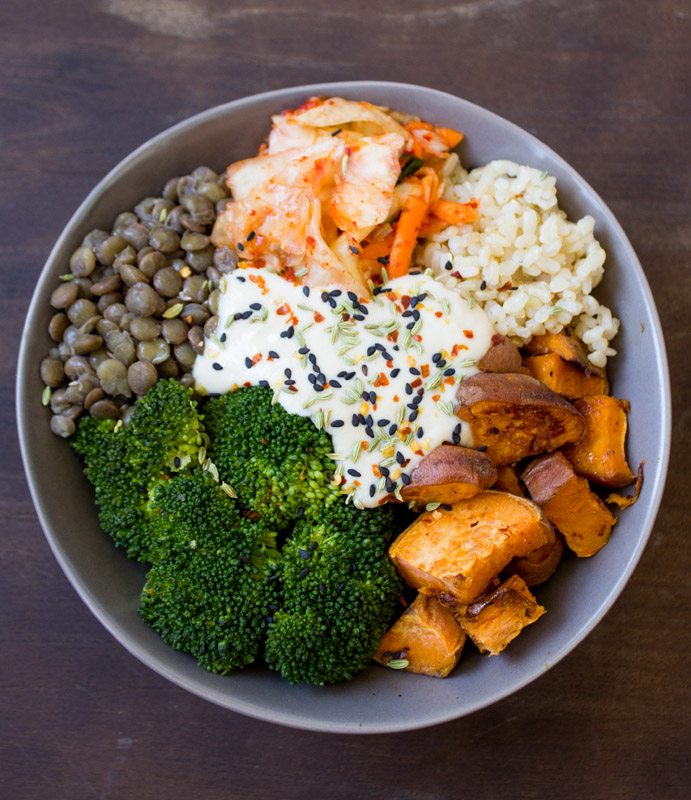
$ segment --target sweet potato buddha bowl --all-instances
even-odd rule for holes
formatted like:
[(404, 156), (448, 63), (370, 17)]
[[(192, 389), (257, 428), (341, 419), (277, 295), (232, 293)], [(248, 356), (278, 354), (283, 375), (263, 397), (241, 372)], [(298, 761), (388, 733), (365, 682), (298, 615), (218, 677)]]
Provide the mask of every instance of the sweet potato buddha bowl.
[[(467, 715), (522, 688), (570, 652), (604, 616), (626, 584), (649, 537), (661, 497), (668, 462), (670, 431), (670, 396), (666, 356), (658, 318), (643, 271), (623, 231), (603, 201), (569, 165), (530, 134), (478, 106), (432, 89), (395, 83), (353, 82), (295, 87), (241, 99), (206, 111), (156, 136), (121, 162), (89, 195), (64, 230), (42, 271), (27, 319), (19, 361), (17, 407), (21, 445), (31, 492), (46, 536), (65, 573), (88, 607), (115, 637), (140, 660), (176, 684), (219, 705), (250, 716), (300, 728), (337, 732), (378, 733), (420, 728)], [(516, 452), (490, 438), (501, 428), (503, 441), (511, 438), (510, 426), (490, 421), (475, 424), (473, 449), (464, 461), (442, 448), (422, 466), (399, 500), (417, 499), (421, 515), (389, 553), (409, 585), (421, 589), (424, 625), (436, 622), (443, 640), (450, 608), (465, 615), (465, 631), (486, 653), (504, 647), (485, 612), (502, 609), (502, 595), (514, 597), (507, 607), (523, 619), (540, 617), (495, 658), (467, 645), (458, 666), (444, 680), (410, 675), (409, 632), (393, 631), (373, 664), (350, 680), (322, 686), (295, 684), (258, 664), (222, 676), (200, 668), (193, 657), (170, 647), (138, 614), (147, 566), (125, 557), (102, 532), (92, 490), (71, 448), (50, 430), (49, 400), (38, 368), (53, 344), (46, 333), (56, 309), (49, 302), (61, 275), (67, 273), (71, 256), (91, 229), (111, 230), (115, 218), (148, 196), (157, 196), (171, 176), (186, 175), (203, 163), (220, 174), (230, 163), (251, 157), (267, 134), (270, 116), (301, 106), (309, 97), (339, 97), (396, 109), (465, 136), (456, 149), (466, 170), (501, 158), (531, 166), (556, 179), (560, 206), (572, 221), (591, 215), (595, 220), (595, 235), (607, 254), (604, 279), (595, 292), (600, 303), (610, 307), (621, 322), (615, 345), (619, 354), (607, 363), (606, 382), (596, 364), (567, 349), (564, 340), (539, 339), (520, 355), (508, 346), (494, 365), (463, 382), (458, 415), (470, 419), (482, 403), (529, 404), (534, 414), (529, 426), (546, 441), (536, 462), (535, 451)], [(442, 531), (436, 542), (444, 556), (450, 517), (463, 529), (490, 518), (497, 497), (510, 504), (509, 522), (533, 543), (524, 552), (543, 547), (544, 562), (556, 547), (554, 529), (561, 530), (569, 544), (554, 576), (542, 584), (529, 570), (548, 569), (543, 562), (514, 564), (505, 584), (491, 583), (506, 564), (487, 565), (454, 584), (462, 569), (437, 580), (422, 576), (416, 541)], [(620, 512), (612, 531), (601, 487), (592, 492), (571, 449), (587, 432), (587, 419), (604, 419), (602, 430), (628, 422), (624, 459), (613, 465), (612, 489), (632, 482), (638, 465), (645, 461), (643, 488), (636, 503)], [(607, 529), (607, 547), (580, 540), (582, 531), (569, 535), (573, 508), (588, 509)], [(474, 483), (491, 490), (467, 501), (454, 496), (440, 506), (424, 484), (438, 482), (441, 474), (452, 484)], [(533, 501), (512, 495), (511, 476), (501, 467), (515, 463)], [(610, 397), (603, 412), (590, 409), (577, 393)], [(555, 370), (571, 400), (552, 394), (544, 385), (554, 378)], [(594, 381), (584, 392), (560, 374), (564, 363), (575, 381)], [(544, 380), (536, 396), (529, 372)], [(564, 441), (552, 442), (555, 427), (567, 432)], [(492, 494), (498, 467), (502, 495)], [(395, 489), (380, 472), (380, 490)], [(456, 627), (445, 641), (453, 652)], [(523, 575), (532, 595), (515, 583)], [(147, 366), (132, 375), (146, 381)], [(430, 672), (446, 672), (439, 663)]]

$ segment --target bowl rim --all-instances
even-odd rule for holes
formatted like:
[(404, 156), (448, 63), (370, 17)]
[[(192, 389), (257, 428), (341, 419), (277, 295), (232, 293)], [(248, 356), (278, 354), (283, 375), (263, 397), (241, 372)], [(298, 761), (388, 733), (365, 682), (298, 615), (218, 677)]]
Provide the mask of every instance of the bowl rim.
[(642, 526), (644, 531), (625, 565), (605, 596), (598, 610), (565, 646), (551, 654), (548, 670), (581, 643), (612, 607), (637, 565), (650, 537), (661, 502), (669, 464), (671, 444), (671, 394), (669, 369), (660, 319), (647, 279), (637, 256), (622, 227), (607, 205), (585, 179), (558, 154), (528, 131), (488, 109), (452, 94), (421, 85), (388, 81), (363, 80), (313, 83), (282, 88), (246, 96), (209, 108), (182, 120), (148, 139), (118, 162), (90, 191), (66, 224), (50, 252), (36, 282), (23, 329), (17, 365), (16, 390), (16, 413), (21, 455), (30, 492), (43, 532), (58, 563), (82, 601), (115, 639), (141, 662), (178, 686), (217, 705), (258, 720), (305, 730), (335, 733), (389, 733), (420, 729), (466, 716), (499, 701), (523, 688), (544, 673), (531, 673), (506, 688), (489, 692), (484, 698), (459, 713), (454, 707), (430, 720), (401, 722), (383, 721), (364, 728), (356, 722), (339, 724), (319, 718), (295, 718), (287, 713), (269, 712), (247, 701), (213, 692), (178, 674), (145, 647), (137, 644), (123, 627), (92, 593), (87, 582), (66, 554), (42, 498), (39, 483), (31, 468), (32, 456), (29, 431), (33, 424), (29, 412), (28, 378), (35, 365), (28, 363), (28, 343), (35, 328), (32, 324), (42, 305), (41, 295), (47, 284), (54, 279), (54, 261), (65, 243), (86, 220), (96, 201), (108, 192), (122, 170), (142, 158), (166, 139), (233, 112), (292, 94), (317, 95), (336, 95), (340, 92), (412, 91), (430, 93), (438, 99), (463, 104), (513, 132), (554, 159), (562, 171), (600, 202), (598, 222), (604, 217), (612, 232), (623, 245), (631, 267), (636, 271), (646, 309), (653, 323), (652, 338), (657, 357), (657, 376), (664, 402), (661, 412), (661, 457)]

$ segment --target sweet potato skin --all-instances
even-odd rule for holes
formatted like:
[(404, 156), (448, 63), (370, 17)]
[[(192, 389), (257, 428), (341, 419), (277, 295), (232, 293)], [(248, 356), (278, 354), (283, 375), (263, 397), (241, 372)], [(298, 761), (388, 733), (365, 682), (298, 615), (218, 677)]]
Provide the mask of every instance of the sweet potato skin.
[(401, 497), (406, 501), (414, 500), (421, 504), (436, 502), (450, 504), (472, 496), (493, 485), (497, 476), (497, 470), (489, 457), (478, 451), (455, 445), (442, 444), (425, 456), (418, 466), (410, 473), (411, 483), (400, 490)]
[(600, 550), (608, 541), (616, 519), (598, 496), (593, 492), (585, 479), (576, 475), (570, 463), (560, 451), (539, 457), (531, 462), (521, 474), (531, 496), (542, 508), (548, 519), (563, 535), (569, 548), (580, 557), (590, 557)]
[(519, 372), (522, 366), (522, 360), (521, 355), (517, 347), (506, 337), (500, 334), (494, 334), (491, 339), (491, 344), (490, 348), (487, 352), (480, 360), (477, 365), (479, 369), (486, 372), (501, 373), (515, 373)]
[(585, 433), (586, 421), (576, 408), (536, 379), (524, 374), (478, 373), (460, 383), (457, 392), (456, 416), (469, 423), (475, 447), (486, 447), (487, 454), (497, 466), (514, 463), (526, 457), (554, 450), (566, 444), (579, 442)]
[(574, 404), (587, 422), (587, 431), (582, 441), (564, 447), (564, 454), (571, 463), (576, 473), (600, 485), (610, 488), (621, 488), (634, 482), (635, 477), (626, 460), (625, 453), (625, 441), (627, 429), (626, 411), (629, 403), (606, 395), (597, 395), (576, 400)]
[(546, 353), (548, 354), (526, 357), (524, 363), (533, 377), (542, 382), (550, 389), (556, 393), (570, 400), (576, 399), (596, 394), (606, 394), (608, 387), (605, 375), (593, 375), (583, 370), (554, 353)]
[(410, 672), (435, 677), (447, 677), (459, 660), (466, 638), (466, 634), (459, 624), (452, 610), (440, 603), (435, 597), (419, 594), (414, 601), (385, 634), (374, 656), (374, 660), (386, 666), (393, 660), (405, 659), (409, 663), (404, 669)]
[(463, 629), (482, 653), (487, 653), (491, 656), (500, 654), (512, 640), (527, 626), (535, 622), (546, 612), (530, 592), (524, 581), (517, 575), (512, 575), (497, 588), (483, 596), (467, 608), (463, 614), (459, 616), (459, 621)]
[(389, 550), (389, 556), (406, 582), (424, 594), (436, 594), (443, 603), (452, 607), (464, 606), (474, 601), (513, 558), (523, 556), (553, 541), (555, 532), (538, 506), (529, 500), (505, 493), (489, 490), (454, 504), (450, 510), (438, 509), (423, 514), (394, 541)]

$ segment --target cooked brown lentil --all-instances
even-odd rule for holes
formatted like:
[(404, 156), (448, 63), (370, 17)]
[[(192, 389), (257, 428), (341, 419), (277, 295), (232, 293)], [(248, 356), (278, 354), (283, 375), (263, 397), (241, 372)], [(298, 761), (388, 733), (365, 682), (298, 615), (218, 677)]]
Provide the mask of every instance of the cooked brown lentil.
[(222, 177), (207, 167), (199, 167), (189, 174), (169, 179), (159, 197), (145, 197), (132, 210), (118, 214), (110, 231), (95, 229), (88, 233), (70, 257), (69, 266), (51, 296), (50, 303), (55, 310), (47, 330), (54, 345), (40, 366), (41, 377), (51, 396), (44, 401), (52, 410), (51, 431), (65, 438), (75, 433), (75, 421), (84, 411), (99, 419), (128, 419), (133, 410), (134, 396), (141, 396), (161, 378), (178, 378), (185, 386), (194, 386), (191, 370), (204, 338), (215, 329), (221, 276), (237, 268), (238, 253), (227, 246), (216, 250), (209, 239), (217, 211), (230, 199)]

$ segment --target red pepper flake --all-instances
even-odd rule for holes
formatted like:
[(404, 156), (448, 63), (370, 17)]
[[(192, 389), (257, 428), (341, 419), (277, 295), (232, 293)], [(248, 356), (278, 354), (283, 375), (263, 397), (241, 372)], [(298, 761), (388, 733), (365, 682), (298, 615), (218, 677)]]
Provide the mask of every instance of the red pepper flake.
[(410, 305), (411, 300), (411, 296), (405, 295), (401, 298), (401, 302), (402, 304), (404, 309), (408, 309)]
[(473, 339), (474, 337), (474, 332), (471, 330), (465, 330), (464, 328), (463, 332), (466, 337), (466, 338)]
[(378, 465), (374, 464), (372, 467), (373, 474), (377, 477), (381, 477), (381, 473)]
[(325, 318), (320, 312), (316, 311), (314, 313), (314, 321), (317, 323), (323, 322)]
[(307, 236), (305, 240), (306, 247), (306, 251), (309, 253), (313, 252), (316, 246), (316, 240), (311, 236)]
[(438, 394), (436, 394), (432, 396), (432, 399), (436, 402), (438, 402), (439, 401), (441, 396)]
[(452, 377), (448, 377), (444, 379), (444, 383), (450, 386), (453, 386), (455, 382), (454, 378)]
[(399, 333), (398, 331), (394, 331), (386, 336), (387, 340), (392, 342), (395, 344), (397, 341), (399, 337)]
[(468, 350), (468, 346), (464, 344), (454, 344), (452, 348), (451, 353), (452, 357), (456, 357), (461, 350)]
[(460, 279), (463, 277), (462, 276), (459, 271), (454, 271), (450, 273), (451, 277), (458, 278), (456, 279)]
[(393, 366), (393, 361), (389, 360), (386, 361), (387, 368), (391, 369)]
[(416, 388), (422, 385), (422, 379), (420, 378), (416, 378), (415, 380), (410, 383), (411, 387)]
[(426, 364), (421, 366), (421, 373), (423, 378), (427, 378), (429, 376), (430, 372), (430, 368), (428, 364)]
[(255, 275), (250, 275), (249, 280), (257, 285), (261, 290), (262, 295), (268, 294), (268, 290), (266, 287), (265, 281), (263, 277)]
[(441, 311), (437, 311), (436, 313), (435, 311), (435, 317), (440, 318), (444, 315), (443, 314)]
[(388, 299), (393, 302), (394, 302), (398, 299), (395, 293), (393, 292), (388, 292), (386, 295), (387, 299)]
[(413, 338), (418, 342), (421, 342), (423, 338), (420, 334), (416, 334)]
[(376, 387), (389, 385), (389, 381), (385, 373), (380, 373), (377, 379), (375, 380), (373, 385)]
[(277, 315), (286, 315), (292, 313), (289, 305), (288, 304), (284, 304), (280, 306), (279, 306), (276, 311)]
[(397, 394), (393, 396), (393, 401), (395, 402), (399, 402), (399, 397)]
[(252, 364), (253, 366), (257, 364), (258, 362), (262, 360), (262, 354), (260, 353), (256, 353), (252, 358)]
[(403, 595), (400, 595), (399, 597), (399, 601), (403, 607), (408, 607), (408, 604)]
[(248, 381), (245, 381), (243, 385), (247, 388), (251, 387), (252, 385), (252, 383)]

